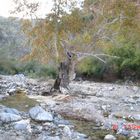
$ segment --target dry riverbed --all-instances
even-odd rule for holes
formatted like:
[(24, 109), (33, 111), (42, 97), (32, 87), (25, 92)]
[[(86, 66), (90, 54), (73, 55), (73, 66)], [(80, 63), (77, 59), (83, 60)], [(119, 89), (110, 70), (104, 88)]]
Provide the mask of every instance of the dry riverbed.
[[(1, 106), (0, 113), (5, 113), (3, 108), (10, 107), (15, 108), (20, 111), (20, 116), (22, 121), (26, 121), (22, 124), (26, 123), (30, 120), (29, 124), (31, 129), (27, 130), (31, 139), (33, 137), (39, 140), (46, 137), (47, 140), (52, 138), (52, 140), (63, 139), (79, 140), (86, 139), (100, 140), (104, 139), (109, 140), (120, 139), (139, 139), (140, 137), (140, 87), (136, 86), (114, 84), (98, 83), (86, 81), (73, 82), (70, 84), (71, 92), (68, 94), (64, 94), (56, 93), (49, 95), (48, 93), (54, 81), (52, 80), (40, 80), (30, 79), (23, 76), (25, 75), (17, 75), (13, 76), (0, 76), (0, 104), (5, 106)], [(15, 128), (13, 122), (6, 124), (1, 121), (3, 127), (0, 127), (0, 135), (7, 135), (7, 128), (10, 131), (15, 131), (21, 136), (23, 140), (25, 135), (22, 134), (22, 131), (18, 131), (13, 128)], [(38, 121), (38, 119), (32, 117), (31, 112), (35, 113), (30, 110), (34, 109), (37, 114), (40, 110), (47, 115), (46, 112), (52, 114), (52, 121)], [(48, 128), (45, 131), (46, 123)], [(40, 119), (44, 119), (41, 114)], [(36, 134), (39, 130), (40, 134)], [(20, 121), (14, 121), (14, 123)], [(35, 108), (35, 106), (40, 108)], [(24, 100), (24, 103), (21, 101)], [(0, 119), (2, 118), (0, 115)]]

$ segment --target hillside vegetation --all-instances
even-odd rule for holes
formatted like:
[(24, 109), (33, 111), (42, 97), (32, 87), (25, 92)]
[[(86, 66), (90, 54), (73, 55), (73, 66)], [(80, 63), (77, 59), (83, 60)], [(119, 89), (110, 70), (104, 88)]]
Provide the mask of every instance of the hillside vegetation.
[[(76, 61), (77, 57), (81, 57), (81, 54), (88, 55), (79, 61), (76, 66), (76, 71), (77, 75), (87, 78), (104, 80), (113, 81), (117, 79), (123, 79), (140, 80), (140, 13), (140, 4), (139, 0), (113, 0), (108, 3), (108, 0), (84, 0), (83, 4), (80, 9), (71, 4), (71, 10), (68, 14), (67, 11), (64, 7), (68, 3), (59, 3), (59, 0), (58, 0), (58, 4), (54, 2), (54, 6), (52, 9), (52, 13), (47, 15), (45, 19), (38, 19), (33, 22), (30, 20), (23, 20), (20, 22), (11, 18), (7, 19), (1, 18), (0, 21), (0, 52), (2, 57), (13, 59), (20, 58), (24, 63), (23, 67), (16, 64), (10, 62), (6, 63), (1, 61), (1, 67), (0, 71), (6, 73), (10, 74), (21, 73), (29, 73), (32, 75), (44, 76), (49, 74), (55, 76), (57, 72), (56, 70), (59, 63), (67, 58), (65, 56), (65, 51), (69, 50), (75, 54), (76, 56), (73, 61)], [(6, 69), (8, 66), (3, 67), (3, 64), (10, 65), (12, 72)], [(26, 48), (31, 45), (32, 50)], [(29, 42), (27, 44), (27, 37)]]

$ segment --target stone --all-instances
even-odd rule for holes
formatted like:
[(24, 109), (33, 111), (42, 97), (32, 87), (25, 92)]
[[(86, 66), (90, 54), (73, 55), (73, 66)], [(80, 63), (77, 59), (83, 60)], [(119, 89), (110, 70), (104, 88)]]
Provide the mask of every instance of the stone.
[(105, 140), (116, 140), (116, 137), (112, 135), (109, 134), (105, 136), (104, 139)]
[[(18, 136), (14, 134), (11, 132), (5, 132), (7, 133), (3, 133), (1, 134), (0, 132), (0, 140), (27, 140), (29, 138), (26, 138), (26, 136), (20, 135), (18, 135)], [(29, 136), (27, 136), (27, 137), (28, 137)]]
[(48, 136), (46, 140), (59, 140), (61, 139), (57, 136), (53, 137)]
[(6, 99), (8, 97), (5, 95), (0, 95), (0, 101)]
[(62, 104), (58, 106), (55, 107), (54, 110), (55, 111), (60, 114), (62, 115), (63, 114), (67, 116), (86, 120), (90, 121), (103, 122), (104, 122), (104, 117), (103, 117), (101, 112), (98, 112), (98, 111), (95, 106), (91, 103), (90, 104), (87, 100), (86, 102), (78, 101), (74, 102), (74, 101), (69, 103), (63, 104)]
[(37, 128), (39, 132), (41, 132), (43, 128), (42, 126), (38, 126), (35, 128)]
[(14, 95), (16, 93), (16, 89), (14, 88), (10, 89), (9, 89), (8, 93), (10, 94), (8, 95)]
[(86, 139), (88, 138), (88, 136), (84, 134), (77, 132), (73, 133), (75, 134), (78, 139), (79, 137), (79, 140)]
[(137, 121), (140, 121), (140, 114), (135, 114), (137, 115), (133, 115), (132, 118)]
[(4, 123), (9, 123), (19, 121), (22, 119), (21, 116), (9, 113), (0, 113), (0, 121)]
[(15, 123), (14, 126), (15, 129), (18, 130), (24, 131), (31, 132), (30, 120), (22, 120), (20, 121)]
[(13, 108), (5, 108), (2, 110), (6, 113), (9, 113), (17, 115), (20, 115), (20, 112), (17, 110)]
[(66, 136), (71, 137), (72, 135), (72, 133), (69, 127), (67, 126), (66, 125), (63, 129), (63, 133), (65, 137)]
[(54, 121), (54, 123), (58, 125), (58, 126), (65, 125), (71, 125), (71, 124), (68, 120), (58, 119), (55, 118)]
[(54, 136), (46, 136), (44, 135), (39, 138), (37, 139), (40, 140), (59, 140), (61, 139), (57, 136), (52, 137)]
[(29, 110), (29, 114), (32, 119), (36, 121), (43, 122), (49, 121), (53, 121), (53, 117), (52, 114), (46, 111), (42, 108), (39, 106), (35, 106), (37, 107), (34, 107)]
[(132, 136), (128, 139), (131, 140), (135, 140), (135, 136)]
[(97, 94), (96, 92), (96, 97), (103, 97), (103, 93), (99, 92)]
[(132, 107), (131, 105), (130, 110), (133, 111), (134, 109), (133, 105)]
[(109, 87), (108, 90), (110, 91), (112, 91), (116, 88), (112, 87)]
[(132, 103), (130, 104), (136, 104), (136, 102), (133, 98), (129, 97), (122, 97), (123, 102), (128, 104)]
[(105, 112), (107, 110), (107, 106), (106, 105), (102, 105), (101, 109), (102, 108)]
[(108, 130), (111, 129), (112, 129), (112, 122), (110, 120), (106, 120), (104, 123), (103, 127)]
[(14, 95), (18, 93), (18, 94), (23, 93), (25, 93), (26, 95), (27, 91), (23, 88), (18, 88), (20, 87), (16, 88), (9, 89), (8, 93), (10, 94), (8, 95)]
[(133, 86), (133, 89), (135, 93), (139, 93), (137, 92), (140, 91), (140, 88), (137, 86)]

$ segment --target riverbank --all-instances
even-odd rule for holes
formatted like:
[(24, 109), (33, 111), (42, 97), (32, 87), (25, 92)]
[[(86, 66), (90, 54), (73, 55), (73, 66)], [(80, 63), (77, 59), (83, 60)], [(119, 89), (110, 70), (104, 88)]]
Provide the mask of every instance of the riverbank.
[[(52, 80), (46, 80), (30, 79), (23, 76), (25, 75), (16, 75), (14, 76), (0, 76), (0, 96), (1, 102), (7, 99), (11, 96), (13, 97), (17, 94), (21, 94), (21, 92), (28, 96), (32, 100), (38, 102), (30, 106), (27, 102), (24, 106), (30, 109), (35, 106), (38, 105), (43, 109), (48, 112), (52, 112), (52, 116), (56, 116), (53, 114), (57, 114), (57, 116), (61, 116), (62, 119), (65, 123), (65, 120), (73, 121), (73, 127), (67, 126), (69, 130), (77, 134), (80, 139), (103, 139), (108, 134), (117, 139), (138, 139), (140, 136), (139, 130), (131, 126), (140, 126), (140, 87), (127, 85), (114, 84), (98, 83), (86, 81), (73, 81), (70, 85), (71, 93), (66, 95), (58, 93), (55, 93), (51, 95), (48, 93), (54, 81)], [(59, 139), (61, 139), (63, 135), (63, 131), (64, 127), (61, 131)], [(57, 123), (56, 129), (60, 130)], [(96, 136), (101, 132), (102, 136)], [(79, 125), (79, 119), (81, 124), (85, 124), (83, 125)], [(123, 126), (128, 126), (131, 128), (127, 128)], [(32, 118), (28, 117), (29, 120), (32, 120)], [(42, 122), (39, 126), (43, 126)], [(47, 96), (41, 96), (45, 94)], [(53, 135), (54, 137), (58, 135)], [(5, 106), (7, 105), (3, 103)], [(6, 104), (10, 107), (10, 105)], [(25, 98), (22, 99), (26, 100)], [(78, 120), (78, 122), (75, 121)], [(44, 131), (41, 132), (44, 133)]]

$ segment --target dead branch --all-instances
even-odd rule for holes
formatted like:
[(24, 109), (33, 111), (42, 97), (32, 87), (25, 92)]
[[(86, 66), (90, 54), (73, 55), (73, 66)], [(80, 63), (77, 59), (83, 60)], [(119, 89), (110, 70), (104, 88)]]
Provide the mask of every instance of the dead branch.
[(96, 58), (102, 62), (105, 63), (107, 63), (105, 60), (100, 57), (101, 56), (109, 57), (113, 58), (117, 58), (117, 59), (121, 57), (115, 56), (110, 55), (106, 54), (101, 53), (103, 54), (98, 54), (94, 53), (96, 54), (92, 53), (88, 53), (80, 52), (76, 52), (72, 51), (71, 53), (75, 54), (77, 57), (78, 61), (79, 61), (84, 58), (88, 56), (91, 56)]

